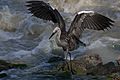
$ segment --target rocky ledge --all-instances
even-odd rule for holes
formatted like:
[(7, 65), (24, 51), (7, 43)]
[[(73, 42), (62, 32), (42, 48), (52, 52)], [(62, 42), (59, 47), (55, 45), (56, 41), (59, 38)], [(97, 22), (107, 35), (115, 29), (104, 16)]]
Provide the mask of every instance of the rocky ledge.
[[(75, 76), (79, 77), (78, 76), (82, 78), (83, 77), (90, 77), (90, 79), (96, 78), (93, 80), (102, 80), (100, 79), (105, 80), (120, 80), (120, 69), (119, 60), (113, 61), (114, 62), (109, 62), (105, 64), (103, 64), (102, 59), (98, 54), (86, 54), (84, 55), (79, 57), (71, 61), (73, 70), (74, 72), (74, 76)], [(53, 70), (54, 72), (55, 68), (56, 68), (57, 73), (61, 72), (60, 73), (60, 77), (62, 72), (63, 75), (61, 76), (65, 76), (66, 73), (67, 75), (69, 74), (65, 72), (69, 72), (68, 67), (69, 64), (70, 66), (70, 62), (68, 61), (67, 60), (68, 64), (63, 63), (65, 62), (62, 58), (54, 57), (52, 58), (48, 61), (48, 62), (53, 65), (53, 63), (56, 67), (54, 67)], [(57, 71), (59, 68), (59, 72)], [(57, 75), (59, 74), (55, 74), (55, 75), (59, 76)], [(59, 63), (58, 61), (59, 59)]]
[[(27, 67), (27, 65), (25, 64), (14, 63), (10, 63), (4, 60), (0, 60), (0, 72), (4, 70), (13, 69), (11, 68), (16, 68), (23, 69)], [(0, 78), (6, 77), (8, 75), (5, 73), (0, 73)]]

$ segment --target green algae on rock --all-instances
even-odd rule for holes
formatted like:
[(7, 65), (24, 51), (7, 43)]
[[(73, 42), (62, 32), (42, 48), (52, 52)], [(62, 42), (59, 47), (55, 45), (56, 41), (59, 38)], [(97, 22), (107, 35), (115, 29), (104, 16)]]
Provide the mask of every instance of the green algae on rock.
[(5, 73), (0, 73), (0, 78), (3, 78), (7, 76), (7, 74)]
[(16, 68), (23, 69), (27, 67), (27, 65), (25, 64), (19, 64), (15, 63), (14, 65), (14, 63), (10, 63), (4, 60), (0, 60), (0, 71), (5, 70), (11, 69), (12, 68)]

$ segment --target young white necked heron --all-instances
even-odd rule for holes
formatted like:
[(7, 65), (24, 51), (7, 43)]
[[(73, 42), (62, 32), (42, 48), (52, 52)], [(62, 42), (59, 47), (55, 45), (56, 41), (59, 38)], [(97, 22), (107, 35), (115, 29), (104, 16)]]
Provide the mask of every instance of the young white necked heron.
[[(27, 1), (26, 7), (27, 5), (29, 12), (30, 10), (32, 14), (37, 17), (41, 19), (52, 21), (53, 23), (57, 23), (59, 25), (55, 27), (52, 34), (49, 38), (50, 39), (55, 33), (56, 35), (56, 42), (58, 46), (63, 48), (64, 51), (66, 51), (65, 57), (67, 58), (67, 54), (69, 53), (70, 55), (69, 51), (72, 51), (78, 48), (80, 44), (86, 45), (81, 41), (79, 39), (81, 36), (82, 32), (86, 29), (100, 30), (104, 30), (110, 28), (112, 27), (110, 26), (113, 26), (114, 21), (107, 17), (96, 12), (92, 11), (81, 11), (77, 13), (68, 30), (69, 31), (66, 31), (65, 24), (65, 23), (62, 17), (58, 11), (58, 10), (52, 7), (51, 7), (49, 3), (46, 3), (42, 1)], [(71, 54), (70, 56), (70, 62), (71, 60)]]

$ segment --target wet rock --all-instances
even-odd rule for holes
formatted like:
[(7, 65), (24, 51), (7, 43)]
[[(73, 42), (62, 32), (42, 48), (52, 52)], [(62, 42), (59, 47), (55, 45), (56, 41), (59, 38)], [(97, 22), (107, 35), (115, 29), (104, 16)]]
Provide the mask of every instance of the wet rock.
[(115, 63), (111, 62), (104, 64), (100, 64), (92, 68), (87, 70), (87, 74), (94, 75), (111, 75), (109, 74), (120, 72), (120, 65), (116, 66)]
[[(103, 62), (102, 61), (101, 57), (97, 54), (87, 54), (76, 58), (74, 58), (76, 59), (71, 61), (71, 62), (74, 73), (78, 75), (85, 75), (87, 72), (87, 70), (93, 67), (94, 67), (99, 64)], [(64, 59), (58, 57), (54, 57), (48, 60), (50, 61), (47, 62), (54, 62), (55, 64), (55, 62), (57, 63), (52, 66), (57, 66), (52, 69), (58, 68), (56, 69), (58, 70), (65, 71), (69, 71), (68, 68), (68, 64), (70, 67), (70, 62), (68, 59), (67, 63)]]
[(112, 73), (112, 74), (107, 76), (107, 79), (110, 80), (120, 80), (120, 73)]
[(16, 68), (23, 69), (27, 67), (27, 65), (25, 64), (11, 64), (12, 68)]
[(5, 73), (0, 73), (0, 78), (3, 78), (7, 76), (7, 74)]
[(54, 63), (62, 61), (65, 61), (63, 58), (54, 56), (55, 57), (51, 57), (48, 61), (48, 63)]
[[(99, 64), (102, 64), (102, 60), (100, 56), (97, 54), (86, 54), (82, 56), (80, 56), (71, 61), (72, 66), (73, 70), (74, 73), (78, 75), (83, 75), (87, 74), (87, 70), (92, 68)], [(49, 59), (48, 62), (49, 63), (54, 67), (52, 68), (60, 71), (69, 71), (68, 67), (69, 69), (70, 67), (70, 61), (69, 60), (67, 61), (60, 57), (53, 57)]]
[[(64, 58), (58, 57), (53, 57), (49, 59), (48, 62), (48, 63), (52, 64), (50, 65), (54, 67), (51, 69), (55, 70), (54, 69), (61, 72), (62, 70), (62, 72), (67, 71), (67, 72), (71, 71), (67, 68), (71, 68), (67, 66), (69, 65), (70, 67), (70, 63), (68, 59), (68, 61), (64, 60)], [(86, 65), (84, 65), (84, 63), (82, 61), (78, 60), (73, 60), (71, 61), (72, 65), (73, 68), (75, 73), (78, 74), (85, 74), (86, 70)]]
[(0, 78), (3, 78), (7, 76), (7, 74), (6, 73), (2, 73), (3, 70), (6, 70), (14, 68), (23, 69), (27, 67), (27, 65), (26, 64), (16, 63), (10, 63), (6, 61), (2, 60), (0, 60), (0, 70), (1, 74), (0, 72)]
[(9, 69), (11, 66), (11, 64), (3, 60), (0, 60), (0, 71)]
[[(101, 57), (97, 54), (86, 54), (82, 56), (80, 56), (71, 61), (72, 67), (75, 74), (76, 75), (95, 75), (93, 76), (99, 75), (103, 75), (101, 76), (105, 75), (109, 75), (113, 73), (116, 73), (120, 71), (120, 66), (117, 61), (115, 64), (115, 61), (113, 62), (109, 62), (105, 64), (103, 64)], [(55, 63), (56, 68), (56, 70), (63, 71), (69, 71), (71, 70), (67, 68), (70, 68), (70, 63), (69, 59), (68, 61), (60, 61), (63, 60), (57, 57), (54, 57), (48, 61), (52, 62), (56, 62), (58, 64), (56, 65)], [(55, 67), (53, 68), (54, 70), (55, 68)], [(54, 66), (53, 64), (52, 66)], [(59, 61), (61, 62), (58, 62)], [(116, 64), (117, 63), (117, 66)]]
[[(72, 66), (74, 73), (74, 74), (79, 75), (85, 75), (86, 73), (86, 69), (87, 71), (86, 66), (87, 65), (85, 65), (81, 62), (77, 60), (73, 60), (72, 62)], [(70, 64), (70, 63), (69, 62), (69, 64)]]
[(0, 60), (0, 71), (5, 70), (7, 70), (13, 68), (17, 68), (22, 69), (27, 67), (27, 65), (25, 64), (19, 64), (15, 63), (14, 65), (14, 63), (10, 63), (6, 61), (2, 60)]
[(87, 68), (90, 68), (99, 64), (102, 63), (102, 58), (97, 54), (84, 54), (86, 55), (79, 56), (74, 59), (76, 60), (82, 65)]
[(77, 80), (109, 80), (104, 76), (88, 76), (84, 75), (82, 76), (74, 76), (74, 79)]
[[(65, 79), (70, 80), (74, 79), (79, 80), (119, 80), (120, 78), (120, 67), (119, 63), (117, 66), (114, 60), (114, 62), (109, 62), (105, 64), (104, 65), (100, 56), (96, 54), (85, 54), (85, 55), (75, 58), (76, 59), (71, 61), (72, 65), (72, 67), (74, 72), (73, 76), (71, 73), (69, 68), (68, 70), (68, 64), (70, 67), (70, 62), (69, 60), (65, 61), (63, 61), (65, 60), (59, 57), (54, 57), (50, 58), (48, 62), (50, 63), (48, 64), (52, 64), (47, 66), (52, 66), (55, 68), (49, 68), (51, 69), (46, 71), (46, 70), (41, 71), (41, 70), (37, 72), (38, 71), (36, 71), (38, 75), (42, 75), (48, 77), (48, 76), (54, 78), (58, 80), (67, 80)], [(33, 74), (35, 74), (34, 72)]]

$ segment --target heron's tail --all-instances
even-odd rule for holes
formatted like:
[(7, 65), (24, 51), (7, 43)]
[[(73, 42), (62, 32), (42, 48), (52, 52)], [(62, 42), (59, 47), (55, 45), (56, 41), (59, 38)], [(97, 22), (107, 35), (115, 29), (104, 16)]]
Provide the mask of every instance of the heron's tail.
[(86, 47), (86, 44), (78, 39), (76, 36), (74, 36), (77, 42), (80, 46), (82, 46)]
[(79, 40), (79, 44), (82, 46), (86, 47), (86, 44), (83, 42)]

